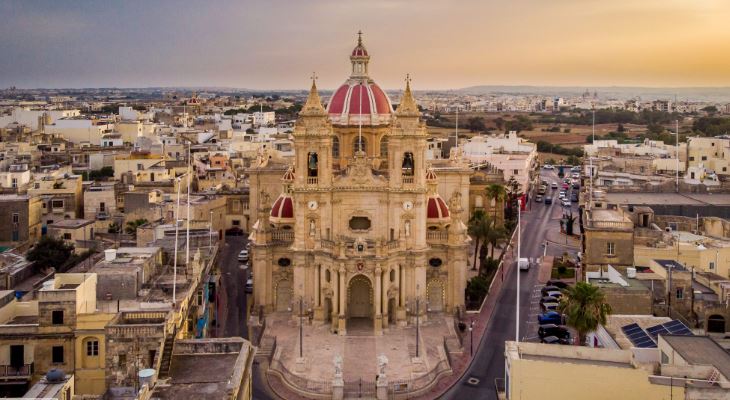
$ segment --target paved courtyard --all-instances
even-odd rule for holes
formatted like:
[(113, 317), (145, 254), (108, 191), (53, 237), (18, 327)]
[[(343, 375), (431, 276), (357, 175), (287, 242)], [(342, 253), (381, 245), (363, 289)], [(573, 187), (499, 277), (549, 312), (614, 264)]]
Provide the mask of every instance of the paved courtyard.
[(343, 379), (348, 380), (360, 379), (374, 381), (377, 373), (377, 357), (382, 354), (388, 358), (386, 373), (389, 380), (411, 379), (420, 376), (434, 368), (447, 355), (442, 351), (445, 336), (456, 337), (453, 326), (453, 318), (440, 314), (430, 314), (426, 321), (420, 321), (420, 345), (419, 352), (422, 364), (413, 361), (416, 354), (416, 333), (415, 324), (404, 327), (390, 327), (383, 330), (383, 335), (375, 336), (372, 332), (372, 322), (368, 320), (350, 322), (347, 336), (340, 336), (330, 333), (329, 326), (315, 323), (311, 324), (305, 319), (303, 331), (303, 354), (306, 361), (304, 369), (297, 369), (296, 361), (299, 356), (299, 323), (287, 313), (278, 313), (267, 316), (266, 336), (276, 336), (279, 360), (288, 370), (307, 379), (329, 381), (333, 378), (335, 371), (333, 360), (337, 354), (343, 357)]

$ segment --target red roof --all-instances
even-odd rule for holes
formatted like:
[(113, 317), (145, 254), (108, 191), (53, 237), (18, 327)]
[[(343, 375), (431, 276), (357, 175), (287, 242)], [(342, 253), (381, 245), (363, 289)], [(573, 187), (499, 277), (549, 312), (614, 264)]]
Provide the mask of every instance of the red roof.
[(427, 204), (427, 220), (440, 220), (449, 218), (449, 211), (447, 206), (440, 196), (436, 194), (429, 197)]
[(352, 56), (368, 56), (367, 50), (361, 45), (359, 45), (355, 47), (352, 52)]
[(282, 193), (273, 204), (270, 214), (272, 221), (275, 222), (280, 219), (294, 219), (293, 210), (293, 202), (291, 196), (285, 193)]
[(389, 116), (392, 112), (392, 107), (389, 98), (381, 88), (374, 82), (364, 83), (359, 80), (351, 80), (338, 88), (334, 93), (331, 98), (327, 108), (329, 115), (333, 118), (334, 122), (343, 122), (347, 123), (349, 116), (371, 116), (374, 114), (385, 116)]

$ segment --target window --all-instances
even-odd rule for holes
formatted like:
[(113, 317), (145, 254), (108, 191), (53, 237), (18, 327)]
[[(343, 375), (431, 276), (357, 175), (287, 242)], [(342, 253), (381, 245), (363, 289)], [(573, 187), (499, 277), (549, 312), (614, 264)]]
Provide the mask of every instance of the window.
[(331, 280), (331, 273), (329, 269), (325, 270), (325, 279), (328, 284)]
[(695, 161), (695, 157), (694, 156), (690, 156), (689, 159), (689, 161)]
[(518, 169), (514, 169), (513, 172), (514, 175), (519, 175), (519, 171)]
[(354, 140), (353, 145), (353, 153), (357, 153), (358, 151), (362, 151), (366, 153), (367, 153), (367, 149), (366, 144), (367, 146), (366, 139), (363, 137), (358, 137)]
[(67, 240), (71, 240), (72, 238), (72, 237), (71, 233), (64, 233), (63, 236), (64, 239)]
[(232, 220), (232, 225), (235, 226), (240, 226), (240, 220)]
[(614, 255), (615, 255), (615, 243), (613, 242), (608, 242), (607, 245), (607, 252), (606, 254), (611, 256)]
[(683, 299), (683, 287), (680, 287), (676, 288), (676, 299), (680, 300)]
[(204, 305), (203, 304), (203, 292), (202, 290), (198, 290), (196, 294), (196, 301), (198, 306)]
[(87, 356), (98, 356), (99, 352), (99, 341), (97, 340), (90, 340), (86, 342), (86, 352)]
[(64, 208), (64, 201), (62, 200), (52, 200), (51, 205), (52, 208)]
[(406, 152), (403, 157), (402, 166), (402, 174), (408, 176), (412, 176), (414, 173), (414, 158), (412, 153), (410, 152)]
[(380, 142), (380, 154), (383, 158), (387, 157), (388, 151), (388, 139), (387, 137), (383, 137)]
[(64, 315), (63, 310), (56, 310), (52, 311), (52, 324), (55, 325), (63, 325), (64, 321)]
[(17, 188), (17, 178), (12, 178), (11, 187), (13, 188)]
[(106, 211), (106, 207), (105, 202), (100, 202), (99, 205), (99, 212), (104, 212)]
[(143, 165), (142, 163), (138, 163), (137, 166), (137, 170), (139, 171), (144, 169)]
[(391, 269), (389, 275), (390, 282), (395, 282), (396, 274), (396, 273), (395, 269)]
[(702, 156), (701, 159), (702, 161), (706, 161), (707, 160), (707, 156)]
[(56, 364), (60, 364), (64, 363), (64, 350), (63, 346), (53, 346), (52, 349), (52, 363)]
[(662, 350), (661, 355), (661, 363), (664, 364), (668, 364), (669, 362), (669, 358), (666, 353), (665, 354)]
[(17, 224), (18, 222), (19, 224), (19, 213), (13, 213), (12, 216), (12, 222)]
[(332, 157), (337, 159), (340, 155), (340, 144), (339, 139), (338, 137), (334, 137), (332, 143)]
[(307, 165), (308, 171), (308, 176), (311, 177), (317, 177), (318, 175), (318, 157), (317, 153), (311, 152), (309, 153), (308, 154), (308, 161)]
[(126, 365), (127, 359), (126, 354), (119, 354), (118, 357), (118, 366), (121, 367)]

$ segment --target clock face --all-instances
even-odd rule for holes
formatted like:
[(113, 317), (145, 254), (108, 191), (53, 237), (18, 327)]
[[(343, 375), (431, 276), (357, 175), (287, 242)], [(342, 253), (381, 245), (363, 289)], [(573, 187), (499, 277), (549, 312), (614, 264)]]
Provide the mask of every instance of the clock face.
[(311, 210), (316, 210), (318, 207), (318, 203), (315, 201), (313, 200), (308, 202), (308, 208)]
[(405, 201), (403, 204), (403, 209), (407, 211), (410, 211), (413, 207), (413, 203), (410, 201)]

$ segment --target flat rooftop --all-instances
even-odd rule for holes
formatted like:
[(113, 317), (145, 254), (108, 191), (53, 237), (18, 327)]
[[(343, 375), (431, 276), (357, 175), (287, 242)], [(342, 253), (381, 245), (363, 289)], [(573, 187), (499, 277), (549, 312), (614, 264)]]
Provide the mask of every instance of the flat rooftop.
[(51, 228), (75, 229), (88, 225), (92, 224), (96, 221), (84, 219), (66, 219), (62, 220), (54, 221), (54, 223), (48, 226)]
[(730, 194), (705, 194), (661, 193), (633, 193), (612, 192), (604, 194), (606, 202), (617, 204), (652, 205), (694, 205), (698, 206), (707, 205), (711, 205), (730, 206)]
[(706, 336), (662, 335), (660, 339), (664, 340), (688, 362), (697, 365), (713, 365), (726, 379), (730, 379), (730, 354), (711, 338)]
[(631, 221), (622, 211), (616, 210), (594, 209), (591, 212), (591, 219), (595, 221), (609, 221), (620, 222)]

